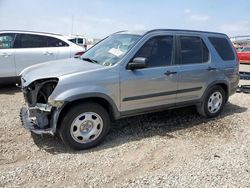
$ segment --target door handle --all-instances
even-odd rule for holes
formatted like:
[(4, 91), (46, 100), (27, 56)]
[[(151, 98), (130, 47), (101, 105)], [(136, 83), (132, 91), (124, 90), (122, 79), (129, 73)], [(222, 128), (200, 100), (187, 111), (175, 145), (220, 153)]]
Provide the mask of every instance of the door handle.
[(46, 51), (42, 54), (49, 56), (49, 55), (53, 55), (53, 52)]
[(213, 67), (208, 67), (207, 70), (210, 71), (214, 71), (218, 69), (214, 67)]
[(164, 73), (164, 74), (168, 76), (178, 73), (176, 71), (168, 71)]
[(1, 56), (6, 57), (8, 57), (12, 55), (11, 53), (2, 53)]

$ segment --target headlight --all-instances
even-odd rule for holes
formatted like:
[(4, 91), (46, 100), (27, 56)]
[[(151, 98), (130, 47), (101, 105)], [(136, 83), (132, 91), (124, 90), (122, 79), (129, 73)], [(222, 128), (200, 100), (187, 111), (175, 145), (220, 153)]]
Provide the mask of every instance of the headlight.
[(58, 107), (58, 108), (62, 106), (64, 103), (64, 101), (56, 100), (54, 100), (49, 97), (48, 99), (48, 103), (52, 106), (54, 107)]

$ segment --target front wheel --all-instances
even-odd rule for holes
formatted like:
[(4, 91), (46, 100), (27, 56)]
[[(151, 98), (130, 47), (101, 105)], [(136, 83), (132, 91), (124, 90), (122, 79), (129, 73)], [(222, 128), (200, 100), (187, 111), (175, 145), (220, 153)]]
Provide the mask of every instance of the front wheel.
[(226, 100), (225, 93), (224, 89), (222, 87), (218, 86), (212, 86), (214, 87), (210, 88), (205, 97), (204, 100), (201, 105), (197, 106), (197, 109), (198, 113), (205, 117), (214, 117), (219, 115), (224, 106)]
[(84, 103), (79, 105), (74, 106), (66, 113), (65, 113), (60, 126), (59, 132), (60, 136), (64, 143), (74, 149), (79, 150), (90, 148), (99, 144), (105, 137), (109, 130), (110, 126), (110, 120), (109, 116), (107, 112), (103, 107), (98, 104), (94, 103)]

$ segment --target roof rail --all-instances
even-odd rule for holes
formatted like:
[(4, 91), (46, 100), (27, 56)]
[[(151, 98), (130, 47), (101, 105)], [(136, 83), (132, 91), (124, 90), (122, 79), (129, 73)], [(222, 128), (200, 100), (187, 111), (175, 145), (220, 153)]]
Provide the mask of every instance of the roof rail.
[(0, 30), (0, 32), (25, 32), (30, 33), (28, 32), (33, 33), (42, 34), (46, 34), (55, 35), (62, 36), (64, 35), (54, 33), (44, 32), (34, 31), (20, 30)]
[(186, 32), (190, 32), (201, 33), (216, 34), (225, 35), (227, 34), (216, 32), (202, 31), (196, 30), (192, 30), (178, 29), (152, 29), (154, 30), (150, 30), (144, 34), (147, 34), (152, 32), (161, 31), (173, 31)]
[(111, 35), (114, 34), (120, 33), (128, 31), (129, 30), (120, 30), (122, 31), (118, 31), (111, 34)]

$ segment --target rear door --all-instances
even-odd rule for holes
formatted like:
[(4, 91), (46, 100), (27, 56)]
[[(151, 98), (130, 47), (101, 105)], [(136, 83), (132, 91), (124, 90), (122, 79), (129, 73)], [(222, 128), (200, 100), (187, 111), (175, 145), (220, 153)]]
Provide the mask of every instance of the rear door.
[(60, 39), (53, 37), (48, 37), (48, 45), (49, 51), (54, 52), (52, 51), (57, 51), (57, 54), (56, 59), (61, 59), (70, 58), (70, 48), (69, 44)]
[(176, 102), (178, 103), (194, 101), (200, 99), (208, 83), (215, 78), (217, 73), (218, 74), (216, 65), (212, 65), (211, 60), (211, 56), (207, 46), (203, 39), (199, 36), (191, 35), (180, 35), (176, 38), (178, 38), (178, 55), (180, 68), (178, 76), (179, 74), (178, 92)]
[(15, 63), (15, 51), (13, 48), (13, 46), (15, 38), (15, 34), (13, 33), (7, 33), (3, 34), (0, 34), (0, 77), (12, 77), (16, 76)]
[(54, 60), (57, 58), (58, 50), (57, 48), (52, 48), (48, 47), (48, 36), (29, 34), (19, 34), (18, 33), (17, 38), (15, 45), (16, 50), (15, 57), (17, 75), (24, 69), (29, 66), (49, 61)]

